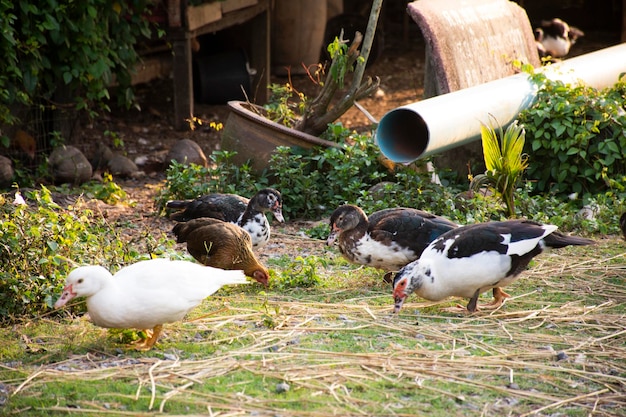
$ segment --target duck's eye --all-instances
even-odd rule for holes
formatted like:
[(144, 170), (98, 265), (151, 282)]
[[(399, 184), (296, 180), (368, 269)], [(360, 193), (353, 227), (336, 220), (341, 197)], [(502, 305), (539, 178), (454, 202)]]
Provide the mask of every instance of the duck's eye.
[(84, 279), (83, 278), (79, 278), (81, 279), (78, 279), (77, 283), (79, 284), (83, 283)]

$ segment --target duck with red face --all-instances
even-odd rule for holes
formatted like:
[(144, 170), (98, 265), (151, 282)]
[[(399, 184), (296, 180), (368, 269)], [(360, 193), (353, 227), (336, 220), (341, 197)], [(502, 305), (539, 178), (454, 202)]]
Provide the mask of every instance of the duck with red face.
[(407, 265), (396, 274), (393, 282), (394, 312), (398, 313), (409, 294), (415, 293), (421, 297), (431, 301), (437, 301), (454, 296), (470, 299), (466, 310), (472, 313), (478, 310), (478, 298), (481, 293), (493, 289), (495, 301), (490, 306), (499, 307), (508, 296), (501, 288), (513, 283), (526, 268), (531, 259), (548, 248), (559, 248), (571, 245), (588, 245), (596, 243), (589, 239), (565, 235), (556, 231), (558, 227), (525, 220), (511, 220), (509, 221), (482, 223), (460, 227), (447, 232), (436, 239), (426, 248), (419, 259)]

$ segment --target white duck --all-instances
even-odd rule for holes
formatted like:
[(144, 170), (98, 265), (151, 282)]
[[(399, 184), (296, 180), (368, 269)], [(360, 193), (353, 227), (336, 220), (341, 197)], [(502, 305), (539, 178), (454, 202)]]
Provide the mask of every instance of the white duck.
[(437, 301), (452, 296), (471, 298), (466, 308), (470, 312), (477, 311), (477, 301), (480, 294), (493, 288), (495, 299), (494, 306), (499, 306), (508, 295), (498, 288), (511, 284), (526, 267), (532, 258), (539, 254), (546, 248), (559, 248), (571, 245), (586, 245), (595, 244), (593, 240), (572, 236), (567, 236), (557, 232), (557, 226), (543, 224), (526, 220), (510, 220), (508, 221), (481, 223), (452, 229), (436, 239), (425, 249), (420, 258), (401, 269), (394, 278), (393, 293), (395, 304), (394, 312), (398, 312), (408, 295), (414, 292), (426, 300)]
[(137, 345), (138, 350), (150, 350), (158, 338), (164, 323), (179, 321), (191, 310), (225, 285), (248, 283), (243, 271), (235, 270), (228, 271), (185, 261), (171, 261), (167, 259), (152, 259), (135, 263), (121, 269), (114, 275), (102, 266), (84, 266), (76, 268), (68, 275), (63, 292), (53, 307), (59, 308), (75, 297), (85, 296), (90, 319), (98, 326), (108, 328), (131, 328), (152, 331), (152, 335)]

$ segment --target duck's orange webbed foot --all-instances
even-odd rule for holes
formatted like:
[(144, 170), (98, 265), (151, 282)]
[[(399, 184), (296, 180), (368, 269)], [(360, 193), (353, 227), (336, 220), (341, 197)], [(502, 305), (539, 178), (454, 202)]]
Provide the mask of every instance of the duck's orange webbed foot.
[(148, 335), (148, 337), (144, 339), (141, 339), (134, 343), (133, 347), (139, 351), (148, 351), (153, 347), (157, 340), (160, 334), (162, 329), (162, 325), (156, 325), (152, 331), (148, 330), (146, 332)]
[(500, 287), (494, 287), (493, 289), (493, 293), (494, 299), (493, 301), (482, 306), (483, 308), (492, 309), (496, 309), (502, 306), (506, 298), (510, 298), (511, 296), (507, 293), (503, 291)]

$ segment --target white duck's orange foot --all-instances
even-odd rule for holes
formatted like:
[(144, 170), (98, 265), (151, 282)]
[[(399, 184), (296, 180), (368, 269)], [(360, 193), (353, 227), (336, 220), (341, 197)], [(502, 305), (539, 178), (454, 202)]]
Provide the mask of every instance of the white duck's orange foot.
[(137, 341), (133, 345), (134, 348), (139, 351), (148, 351), (153, 347), (157, 340), (160, 334), (162, 329), (162, 325), (157, 325), (151, 330), (146, 330), (148, 337)]

